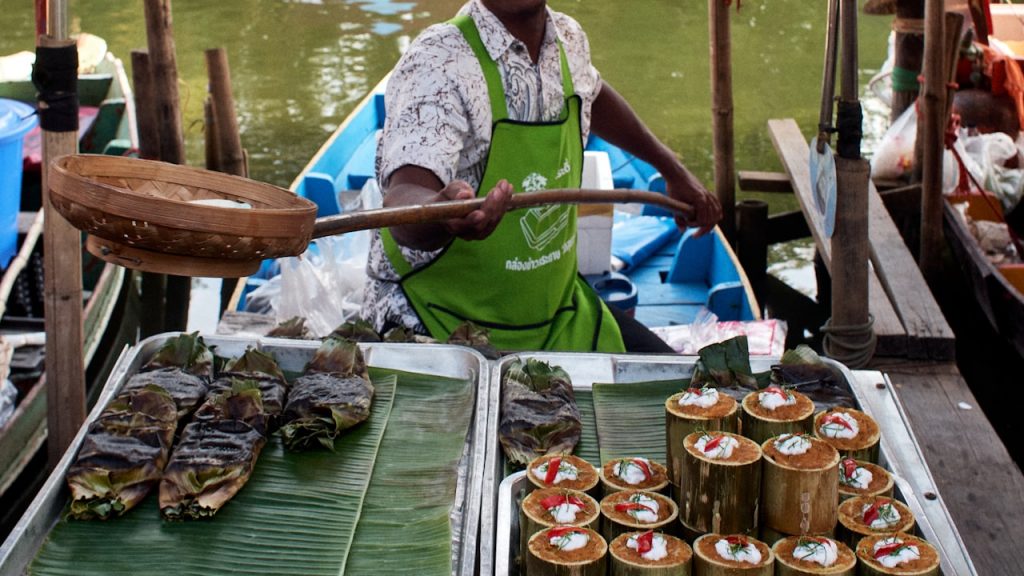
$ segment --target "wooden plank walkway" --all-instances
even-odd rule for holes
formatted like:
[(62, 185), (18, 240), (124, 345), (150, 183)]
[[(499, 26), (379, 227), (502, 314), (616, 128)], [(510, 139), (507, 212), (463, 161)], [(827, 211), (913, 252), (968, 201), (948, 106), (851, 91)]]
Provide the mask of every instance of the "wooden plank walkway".
[(871, 367), (888, 375), (903, 406), (939, 491), (965, 544), (979, 575), (1024, 575), (1024, 483), (1024, 476), (1001, 441), (954, 364), (922, 362), (894, 359), (877, 359)]
[[(920, 359), (951, 360), (954, 355), (954, 336), (925, 282), (874, 186), (869, 187), (869, 210), (872, 272), (869, 276), (869, 309), (874, 319), (874, 328), (878, 341), (876, 356), (905, 357)], [(769, 133), (785, 169), (826, 267), (831, 268), (832, 241), (823, 233), (823, 220), (815, 205), (810, 179), (808, 143), (793, 119), (768, 120)]]

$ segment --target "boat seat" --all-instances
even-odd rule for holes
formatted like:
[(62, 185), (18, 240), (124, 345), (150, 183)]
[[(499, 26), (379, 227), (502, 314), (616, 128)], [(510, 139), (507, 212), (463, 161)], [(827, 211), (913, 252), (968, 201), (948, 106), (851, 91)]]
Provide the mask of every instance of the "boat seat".
[(368, 180), (374, 177), (376, 148), (377, 138), (366, 138), (359, 146), (345, 165), (335, 175), (322, 171), (311, 171), (306, 174), (303, 180), (303, 186), (304, 196), (319, 206), (318, 217), (330, 216), (340, 214), (343, 210), (339, 198), (341, 193), (350, 190), (361, 190)]

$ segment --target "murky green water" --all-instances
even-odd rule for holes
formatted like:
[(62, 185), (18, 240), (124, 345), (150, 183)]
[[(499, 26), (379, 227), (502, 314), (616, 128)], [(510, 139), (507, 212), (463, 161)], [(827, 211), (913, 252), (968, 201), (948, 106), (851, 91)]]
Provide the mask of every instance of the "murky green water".
[[(203, 164), (202, 103), (206, 95), (205, 48), (222, 47), (227, 50), (244, 146), (249, 150), (251, 177), (286, 186), (342, 119), (399, 57), (400, 48), (428, 24), (451, 17), (464, 0), (177, 0), (171, 3), (189, 160), (194, 166)], [(712, 165), (707, 3), (700, 0), (549, 0), (550, 5), (577, 18), (588, 32), (596, 65), (605, 77), (625, 95), (654, 131), (682, 156), (700, 178), (711, 183)], [(732, 12), (736, 155), (738, 169), (780, 170), (765, 125), (769, 118), (794, 117), (810, 136), (818, 116), (826, 1), (822, 0), (745, 0), (739, 12)], [(143, 2), (118, 0), (69, 0), (72, 29), (104, 36), (113, 52), (130, 64), (130, 51), (146, 47)], [(0, 55), (33, 47), (33, 3), (28, 0), (4, 0), (0, 16)], [(862, 15), (860, 25), (862, 79), (866, 81), (883, 60), (890, 18)], [(784, 195), (769, 196), (773, 211), (791, 209), (796, 203)]]

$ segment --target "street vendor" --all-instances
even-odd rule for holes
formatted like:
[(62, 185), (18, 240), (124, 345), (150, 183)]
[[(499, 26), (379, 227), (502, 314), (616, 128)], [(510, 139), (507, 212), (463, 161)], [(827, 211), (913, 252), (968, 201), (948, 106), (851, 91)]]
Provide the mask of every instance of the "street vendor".
[(437, 223), (408, 224), (373, 233), (363, 314), (382, 333), (399, 326), (443, 340), (465, 319), (487, 329), (497, 349), (621, 352), (673, 352), (667, 345), (633, 318), (604, 304), (577, 271), (575, 206), (548, 206), (507, 212), (511, 194), (554, 188), (580, 188), (584, 146), (590, 131), (653, 165), (665, 178), (669, 196), (695, 206), (695, 215), (676, 218), (681, 227), (694, 226), (703, 235), (721, 218), (721, 206), (665, 145), (659, 141), (592, 65), (587, 37), (576, 20), (548, 8), (545, 0), (470, 0), (452, 21), (428, 27), (409, 47), (389, 78), (385, 99), (387, 117), (377, 152), (377, 175), (387, 207), (486, 197), (482, 207), (466, 216)]

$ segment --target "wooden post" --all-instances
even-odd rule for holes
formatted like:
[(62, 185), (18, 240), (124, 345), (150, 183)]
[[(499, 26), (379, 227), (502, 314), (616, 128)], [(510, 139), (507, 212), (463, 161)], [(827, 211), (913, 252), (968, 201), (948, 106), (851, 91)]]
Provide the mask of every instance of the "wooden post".
[(204, 137), (205, 165), (207, 170), (220, 171), (220, 155), (219, 151), (216, 120), (216, 116), (213, 110), (214, 104), (212, 100), (208, 98), (204, 103)]
[(896, 18), (894, 22), (894, 63), (892, 101), (890, 116), (890, 122), (894, 121), (918, 98), (919, 88), (911, 81), (920, 74), (922, 66), (922, 57), (924, 50), (923, 21), (925, 10), (925, 0), (898, 0), (896, 7)]
[(941, 257), (944, 239), (942, 229), (942, 169), (945, 125), (947, 69), (945, 65), (945, 33), (944, 0), (926, 0), (925, 13), (926, 18), (925, 57), (923, 66), (924, 84), (920, 99), (917, 141), (921, 147), (921, 165), (922, 199), (920, 231), (921, 237), (919, 266), (926, 280), (930, 283), (937, 281), (942, 267)]
[(227, 54), (223, 48), (205, 50), (208, 73), (210, 97), (212, 101), (212, 109), (215, 121), (219, 160), (219, 171), (245, 177), (247, 173), (239, 131), (238, 121), (232, 94)]
[[(186, 164), (178, 85), (178, 80), (170, 0), (144, 0), (148, 48), (154, 93), (151, 105), (154, 106), (156, 119), (160, 127), (160, 160), (176, 164)], [(166, 280), (166, 296), (164, 312), (164, 330), (184, 330), (187, 323), (191, 278), (178, 276), (168, 276)]]
[(713, 136), (714, 158), (714, 180), (715, 192), (721, 204), (723, 215), (720, 226), (731, 243), (735, 240), (735, 172), (732, 81), (731, 66), (731, 46), (729, 12), (730, 1), (726, 0), (709, 0), (709, 16)]
[(767, 202), (756, 200), (744, 200), (737, 204), (737, 237), (736, 241), (738, 257), (752, 287), (759, 306), (763, 309), (765, 300), (765, 290), (767, 259), (767, 232), (769, 208)]
[(161, 141), (161, 125), (157, 120), (155, 108), (152, 104), (156, 101), (149, 56), (147, 52), (140, 50), (132, 50), (131, 55), (133, 88), (137, 104), (136, 111), (139, 139), (139, 154), (142, 159), (159, 160), (162, 156), (160, 147)]
[[(43, 156), (42, 185), (44, 220), (44, 293), (46, 348), (45, 367), (47, 398), (48, 467), (55, 467), (86, 418), (83, 339), (83, 313), (80, 232), (68, 223), (50, 204), (48, 168), (50, 161), (58, 156), (77, 153), (77, 121), (73, 129), (59, 132), (43, 129)], [(48, 35), (39, 36), (38, 43), (39, 48), (70, 48), (76, 43), (67, 39), (67, 6), (56, 0), (47, 11)], [(77, 94), (71, 92), (76, 101), (73, 113), (77, 113)], [(77, 55), (72, 64), (77, 69)]]

